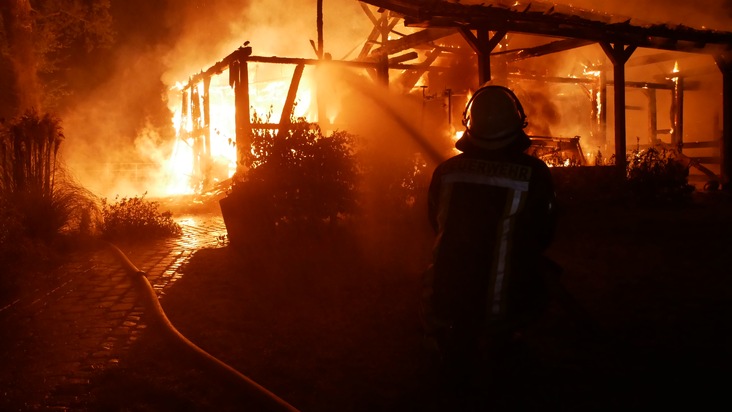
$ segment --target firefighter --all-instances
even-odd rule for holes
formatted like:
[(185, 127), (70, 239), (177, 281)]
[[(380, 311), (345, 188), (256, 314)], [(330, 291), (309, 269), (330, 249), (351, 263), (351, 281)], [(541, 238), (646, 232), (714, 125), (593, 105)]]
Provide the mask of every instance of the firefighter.
[(548, 299), (540, 269), (544, 252), (552, 238), (555, 224), (554, 189), (549, 169), (543, 161), (524, 153), (531, 141), (525, 133), (526, 116), (518, 99), (509, 88), (488, 84), (478, 89), (467, 104), (463, 117), (465, 132), (455, 145), (461, 153), (441, 163), (434, 171), (428, 193), (429, 220), (436, 234), (432, 264), (426, 273), (422, 318), (431, 343), (436, 344), (447, 380), (458, 387), (466, 387), (474, 383), (490, 362), (491, 356), (510, 345), (518, 332), (540, 313)]

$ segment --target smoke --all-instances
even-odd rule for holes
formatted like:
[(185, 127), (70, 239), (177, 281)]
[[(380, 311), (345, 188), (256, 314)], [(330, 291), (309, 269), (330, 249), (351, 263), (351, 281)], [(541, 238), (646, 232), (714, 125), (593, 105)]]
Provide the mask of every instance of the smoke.
[[(613, 153), (614, 115), (613, 89), (611, 83), (604, 91), (604, 107), (599, 107), (600, 102), (592, 100), (600, 93), (596, 83), (546, 82), (541, 79), (552, 77), (568, 80), (573, 77), (590, 80), (602, 73), (609, 83), (613, 81), (613, 66), (602, 48), (595, 44), (576, 49), (510, 63), (511, 71), (536, 80), (501, 79), (499, 71), (496, 80), (514, 88), (523, 104), (528, 116), (530, 134), (558, 137), (580, 136), (585, 154), (600, 150), (607, 155)], [(638, 48), (625, 66), (626, 81), (633, 83), (666, 84), (671, 80), (673, 67), (678, 64), (687, 84), (684, 108), (685, 118), (684, 136), (687, 141), (710, 141), (719, 139), (721, 108), (721, 75), (710, 55)], [(570, 14), (575, 13), (588, 19), (594, 15), (611, 22), (622, 22), (630, 19), (633, 25), (664, 24), (673, 27), (683, 25), (701, 29), (732, 30), (732, 3), (728, 0), (707, 0), (696, 2), (653, 0), (640, 0), (636, 2), (578, 0), (555, 3), (547, 2), (531, 2), (531, 10)], [(629, 148), (635, 148), (637, 143), (651, 145), (654, 128), (660, 131), (659, 138), (668, 140), (667, 132), (672, 126), (669, 113), (673, 104), (668, 90), (628, 86), (626, 90), (626, 131)], [(545, 38), (508, 34), (508, 50), (516, 50), (550, 42)], [(598, 118), (590, 118), (589, 112), (596, 110), (606, 115), (606, 130)], [(509, 7), (514, 7), (515, 1), (493, 1)], [(529, 4), (520, 1), (516, 8), (520, 10)], [(652, 110), (656, 116), (656, 125), (651, 124)], [(693, 154), (700, 156), (710, 155), (699, 151)], [(462, 2), (473, 4), (484, 3), (475, 1)]]
[[(119, 163), (157, 164), (164, 161), (171, 153), (175, 136), (171, 121), (173, 114), (169, 106), (179, 103), (179, 97), (169, 94), (175, 83), (185, 83), (191, 75), (209, 67), (249, 40), (255, 55), (314, 58), (316, 54), (310, 41), (317, 43), (316, 3), (296, 0), (266, 1), (238, 0), (184, 0), (180, 1), (112, 0), (112, 11), (118, 37), (113, 49), (105, 53), (88, 56), (83, 68), (70, 72), (76, 94), (62, 114), (67, 140), (63, 149), (67, 163), (80, 173), (82, 182), (101, 191), (104, 196), (114, 196), (118, 188), (110, 189), (108, 182), (115, 177), (97, 172)], [(632, 2), (589, 0), (574, 0), (571, 6), (603, 13), (633, 16), (634, 20), (724, 29), (730, 26), (731, 0), (701, 0), (691, 4), (680, 1), (642, 0)], [(372, 27), (357, 1), (334, 1), (324, 0), (324, 48), (334, 59), (353, 58), (360, 50)], [(573, 53), (561, 53), (556, 56), (534, 59), (527, 66), (541, 66), (544, 71), (559, 76), (582, 74), (578, 67), (607, 64), (607, 58), (599, 47), (590, 46)], [(537, 111), (530, 107), (534, 125), (541, 126), (548, 133), (570, 133), (567, 112), (542, 103)], [(533, 90), (533, 101), (556, 102), (556, 92), (548, 90)], [(131, 183), (124, 194), (133, 194), (156, 189), (136, 181)], [(328, 100), (345, 100), (341, 86), (331, 86)], [(254, 67), (251, 80), (255, 82), (267, 76), (263, 67)], [(416, 113), (425, 113), (424, 101), (409, 106)], [(653, 74), (662, 75), (671, 68), (658, 66)], [(385, 119), (384, 114), (374, 113), (371, 118)], [(391, 130), (404, 129), (398, 124), (392, 124)], [(332, 109), (332, 115), (347, 109)], [(366, 113), (357, 108), (356, 112), (365, 117)], [(420, 125), (424, 118), (420, 116), (415, 122)], [(414, 139), (407, 132), (403, 139)], [(141, 141), (155, 144), (139, 145)]]
[[(298, 0), (264, 1), (234, 0), (212, 0), (207, 2), (180, 2), (189, 5), (184, 11), (178, 13), (177, 22), (181, 27), (181, 32), (170, 52), (165, 55), (164, 61), (169, 68), (163, 75), (163, 81), (170, 85), (183, 81), (191, 74), (207, 68), (233, 51), (248, 40), (255, 55), (313, 58), (317, 57), (309, 41), (317, 42), (318, 35), (316, 24), (317, 11), (315, 1), (303, 2)], [(326, 1), (323, 6), (324, 30), (324, 49), (336, 58), (345, 57), (365, 39), (370, 29), (370, 23), (366, 21), (357, 1)]]
[(344, 125), (346, 130), (359, 138), (357, 157), (362, 172), (359, 194), (360, 215), (356, 225), (362, 250), (368, 260), (377, 266), (403, 267), (416, 272), (423, 269), (432, 237), (426, 216), (426, 194), (431, 172), (436, 164), (449, 156), (452, 148), (445, 108), (441, 105), (426, 105), (420, 93), (405, 94), (374, 84), (372, 79), (363, 76), (361, 71), (331, 67), (320, 67), (331, 91), (329, 110), (337, 108), (336, 125)]
[[(100, 191), (102, 196), (131, 195), (159, 189), (140, 182), (131, 182), (119, 193), (120, 187), (110, 188), (108, 180), (118, 178), (113, 173), (100, 175), (100, 170), (116, 169), (119, 163), (157, 163), (165, 160), (175, 135), (171, 122), (173, 114), (170, 107), (180, 102), (178, 97), (169, 91), (177, 83), (185, 83), (191, 75), (206, 69), (249, 40), (255, 54), (311, 58), (316, 55), (309, 41), (317, 42), (316, 3), (293, 0), (274, 1), (226, 0), (194, 0), (150, 2), (146, 0), (112, 0), (112, 12), (118, 38), (110, 51), (80, 57), (86, 60), (69, 73), (69, 80), (75, 92), (62, 113), (67, 139), (64, 149), (65, 159), (84, 184)], [(371, 25), (364, 17), (357, 1), (343, 2), (324, 1), (324, 49), (338, 59), (353, 53), (367, 36)], [(160, 145), (157, 151), (147, 144), (142, 151), (136, 143), (153, 135)]]
[[(138, 195), (155, 189), (144, 187), (144, 180), (136, 173), (119, 172), (120, 168), (124, 171), (131, 169), (150, 168), (150, 164), (158, 161), (154, 152), (137, 150), (134, 143), (141, 136), (154, 134), (160, 143), (173, 138), (174, 134), (170, 120), (171, 116), (165, 105), (165, 88), (159, 79), (161, 67), (156, 49), (138, 49), (122, 47), (116, 51), (113, 61), (108, 62), (106, 78), (92, 89), (79, 94), (75, 105), (67, 109), (63, 116), (67, 140), (62, 148), (65, 160), (81, 181), (100, 195), (105, 197)], [(119, 183), (111, 188), (109, 181)]]

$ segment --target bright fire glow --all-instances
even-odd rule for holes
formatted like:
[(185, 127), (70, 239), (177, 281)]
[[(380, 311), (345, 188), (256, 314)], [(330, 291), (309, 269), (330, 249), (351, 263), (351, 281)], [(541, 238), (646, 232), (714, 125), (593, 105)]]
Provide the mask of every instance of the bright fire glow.
[[(172, 121), (176, 131), (176, 139), (170, 156), (165, 165), (167, 179), (166, 194), (189, 194), (194, 192), (203, 174), (215, 170), (220, 173), (213, 179), (218, 180), (230, 178), (236, 170), (237, 161), (235, 123), (235, 93), (228, 83), (228, 70), (221, 74), (212, 77), (209, 88), (209, 105), (210, 121), (208, 127), (210, 146), (207, 153), (202, 152), (202, 142), (197, 144), (196, 139), (203, 139), (203, 136), (193, 136), (195, 120), (191, 112), (192, 102), (187, 102), (189, 113), (181, 113), (181, 92), (187, 86), (179, 83), (170, 89), (177, 94), (169, 100), (178, 106), (174, 111)], [(288, 92), (294, 67), (288, 69), (279, 66), (274, 70), (253, 64), (254, 71), (250, 69), (249, 97), (251, 114), (256, 113), (262, 120), (269, 116), (269, 123), (279, 123), (282, 112), (282, 108)], [(306, 70), (300, 83), (292, 116), (297, 118), (302, 117), (309, 121), (316, 121), (313, 100), (313, 81)], [(203, 109), (203, 83), (195, 85), (199, 94), (199, 105)], [(196, 169), (196, 164), (210, 161), (210, 169), (206, 171)], [(189, 101), (191, 91), (189, 87), (188, 92)], [(203, 115), (201, 108), (201, 123)]]
[(193, 189), (191, 185), (191, 181), (193, 161), (193, 151), (190, 142), (176, 139), (171, 156), (166, 166), (166, 170), (168, 177), (166, 192), (169, 194), (189, 194), (193, 193)]

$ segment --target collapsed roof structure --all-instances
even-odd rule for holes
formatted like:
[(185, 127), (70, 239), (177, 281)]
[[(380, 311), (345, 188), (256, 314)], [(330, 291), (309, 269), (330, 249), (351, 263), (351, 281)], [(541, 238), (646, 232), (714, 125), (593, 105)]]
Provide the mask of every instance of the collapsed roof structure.
[[(606, 104), (611, 96), (613, 101), (614, 149), (618, 170), (624, 173), (627, 162), (626, 110), (626, 90), (631, 87), (644, 91), (648, 104), (650, 140), (678, 149), (697, 147), (719, 149), (719, 156), (707, 156), (705, 161), (719, 164), (719, 173), (703, 166), (699, 160), (689, 160), (713, 180), (717, 179), (728, 186), (732, 175), (732, 33), (667, 24), (637, 24), (628, 19), (543, 3), (470, 5), (437, 0), (360, 0), (361, 7), (373, 26), (357, 57), (350, 60), (334, 60), (323, 49), (322, 0), (318, 10), (318, 43), (311, 41), (317, 59), (254, 56), (247, 43), (207, 70), (191, 77), (184, 89), (183, 106), (190, 111), (197, 107), (200, 128), (205, 130), (209, 126), (208, 87), (212, 76), (229, 70), (229, 84), (235, 88), (236, 141), (240, 151), (245, 148), (251, 128), (247, 65), (251, 62), (296, 65), (279, 124), (258, 126), (284, 129), (291, 115), (304, 66), (328, 64), (365, 69), (375, 82), (405, 91), (423, 87), (418, 83), (428, 76), (431, 88), (444, 87), (449, 97), (452, 90), (463, 88), (474, 89), (487, 81), (504, 81), (515, 78), (587, 85), (587, 94), (592, 102), (592, 116), (599, 120), (593, 126), (602, 140), (608, 126)], [(684, 73), (672, 73), (659, 80), (626, 81), (626, 72), (632, 62), (635, 67), (673, 60), (675, 56), (667, 53), (687, 53), (710, 57), (722, 75), (722, 137), (713, 136), (700, 143), (683, 142), (684, 90), (694, 90), (695, 81), (684, 82)], [(612, 65), (611, 71), (601, 66), (594, 76), (553, 76), (526, 63), (544, 57), (598, 45)], [(669, 129), (659, 129), (656, 124), (656, 90), (670, 91), (671, 123)], [(638, 49), (654, 50), (659, 52), (643, 54), (628, 62)], [(657, 138), (659, 134), (670, 134), (670, 143)], [(459, 66), (459, 75), (445, 76), (445, 72), (456, 71)], [(449, 64), (437, 65), (439, 59), (448, 60)], [(510, 68), (523, 63), (523, 71)], [(614, 92), (609, 97), (605, 90), (611, 87)], [(411, 126), (402, 120), (401, 124), (405, 129)], [(198, 84), (203, 84), (203, 92), (198, 91)], [(475, 72), (466, 75), (466, 68)]]
[[(642, 26), (631, 24), (631, 19), (615, 22), (613, 17), (567, 8), (565, 12), (557, 12), (554, 5), (531, 3), (520, 5), (517, 1), (513, 6), (489, 5), (468, 5), (443, 1), (427, 0), (363, 0), (363, 2), (399, 14), (407, 27), (418, 27), (431, 31), (450, 29), (458, 31), (465, 39), (477, 55), (479, 84), (492, 80), (491, 59), (500, 41), (509, 33), (516, 33), (545, 36), (551, 39), (541, 45), (511, 51), (515, 60), (560, 52), (596, 43), (600, 45), (613, 65), (615, 136), (615, 149), (617, 165), (622, 171), (626, 168), (625, 66), (632, 54), (639, 48), (644, 48), (703, 54), (712, 56), (723, 74), (723, 128), (721, 166), (722, 181), (728, 183), (732, 174), (732, 33), (709, 30), (701, 30), (681, 25), (655, 24)], [(397, 52), (409, 43), (407, 35), (397, 40), (386, 42), (383, 53)], [(425, 36), (424, 31), (411, 36)]]

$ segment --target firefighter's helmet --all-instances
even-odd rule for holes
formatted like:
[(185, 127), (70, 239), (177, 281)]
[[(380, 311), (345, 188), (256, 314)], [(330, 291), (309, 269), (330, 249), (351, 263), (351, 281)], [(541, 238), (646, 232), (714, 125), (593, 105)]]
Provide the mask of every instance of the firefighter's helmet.
[(467, 104), (463, 116), (463, 123), (466, 129), (461, 139), (455, 144), (460, 151), (470, 146), (488, 150), (494, 150), (506, 147), (518, 140), (526, 140), (527, 138), (523, 131), (527, 124), (525, 114), (521, 104), (514, 92), (504, 86), (488, 85), (480, 88), (475, 92)]

